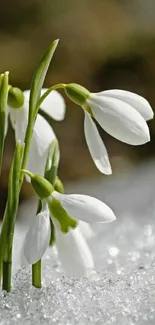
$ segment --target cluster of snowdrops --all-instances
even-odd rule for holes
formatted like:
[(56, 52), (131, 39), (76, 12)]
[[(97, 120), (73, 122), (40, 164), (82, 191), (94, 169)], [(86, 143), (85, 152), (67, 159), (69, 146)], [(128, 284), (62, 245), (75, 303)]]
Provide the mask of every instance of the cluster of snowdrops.
[(107, 150), (97, 129), (96, 122), (109, 134), (119, 140), (131, 145), (141, 145), (150, 141), (149, 129), (146, 121), (153, 118), (153, 111), (147, 100), (136, 94), (122, 90), (108, 90), (93, 94), (83, 87), (74, 83), (66, 84), (62, 83), (51, 86), (47, 89), (43, 88), (44, 81), (50, 63), (59, 41), (55, 40), (49, 47), (37, 67), (33, 77), (30, 90), (23, 91), (10, 85), (8, 71), (0, 75), (0, 170), (2, 166), (5, 138), (7, 131), (9, 117), (15, 133), (16, 147), (10, 171), (8, 187), (8, 197), (1, 227), (0, 240), (0, 283), (5, 291), (11, 291), (11, 279), (13, 256), (14, 233), (16, 218), (19, 206), (19, 196), (24, 177), (30, 182), (38, 198), (38, 207), (35, 215), (31, 215), (31, 224), (23, 239), (20, 249), (20, 257), (21, 263), (32, 265), (32, 284), (36, 287), (41, 287), (41, 260), (48, 247), (55, 245), (64, 271), (70, 275), (87, 275), (89, 271), (94, 269), (94, 262), (91, 252), (81, 229), (86, 224), (111, 222), (116, 219), (114, 212), (103, 202), (93, 197), (77, 194), (65, 194), (63, 185), (57, 174), (60, 156), (58, 140), (52, 128), (43, 116), (38, 112), (42, 111), (58, 122), (63, 120), (65, 115), (65, 101), (57, 90), (62, 89), (71, 100), (83, 109), (84, 117), (84, 132), (87, 145), (91, 156), (99, 172), (110, 175), (112, 171)]

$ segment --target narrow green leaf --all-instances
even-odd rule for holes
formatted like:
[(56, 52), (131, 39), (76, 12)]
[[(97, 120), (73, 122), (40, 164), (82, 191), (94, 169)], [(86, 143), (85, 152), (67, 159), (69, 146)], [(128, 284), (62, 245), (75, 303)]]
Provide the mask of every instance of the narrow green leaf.
[(38, 101), (40, 97), (41, 91), (50, 63), (54, 53), (57, 47), (59, 40), (54, 40), (47, 50), (39, 63), (39, 64), (35, 72), (32, 80), (30, 96), (30, 119), (34, 117), (36, 114), (35, 110), (37, 102)]
[(6, 124), (7, 112), (6, 113), (7, 108), (8, 92), (8, 77), (9, 73), (7, 72), (6, 72), (0, 76), (0, 172), (1, 172), (3, 156), (4, 147), (5, 133)]
[(14, 228), (17, 213), (19, 202), (19, 195), (20, 189), (19, 182), (21, 166), (24, 148), (24, 144), (20, 142), (18, 142), (16, 146), (16, 149), (14, 155), (13, 161), (11, 167), (9, 176), (8, 193), (8, 197), (6, 206), (4, 214), (3, 220), (0, 237), (0, 270), (1, 268), (1, 264), (5, 254), (6, 261), (7, 261), (11, 262), (12, 254), (12, 247)]
[(7, 103), (8, 97), (8, 80), (9, 72), (5, 72), (2, 76), (1, 82), (0, 93), (0, 111), (2, 111), (6, 112)]

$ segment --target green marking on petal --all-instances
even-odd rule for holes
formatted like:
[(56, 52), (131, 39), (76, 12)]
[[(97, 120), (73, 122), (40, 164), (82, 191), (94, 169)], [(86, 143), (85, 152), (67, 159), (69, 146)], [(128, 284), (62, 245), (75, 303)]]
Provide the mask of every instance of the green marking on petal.
[(49, 197), (52, 193), (54, 190), (54, 188), (48, 180), (41, 176), (36, 174), (34, 174), (27, 170), (23, 169), (21, 169), (21, 172), (26, 174), (30, 177), (32, 186), (35, 192), (41, 200), (42, 200)]
[(49, 246), (50, 245), (51, 246), (53, 246), (53, 245), (55, 242), (55, 228), (51, 219), (50, 220), (51, 233)]
[(86, 102), (83, 106), (83, 109), (88, 112), (91, 116), (92, 117), (94, 118), (94, 116), (90, 107)]
[(57, 175), (54, 187), (55, 191), (59, 192), (60, 193), (64, 193), (64, 186), (62, 182), (58, 177)]
[(51, 199), (53, 200), (48, 200), (48, 203), (49, 209), (53, 217), (59, 222), (61, 229), (61, 230), (63, 233), (67, 233), (69, 230), (69, 228), (76, 228), (77, 224), (77, 221), (71, 218), (66, 211), (61, 205), (59, 200), (55, 199)]

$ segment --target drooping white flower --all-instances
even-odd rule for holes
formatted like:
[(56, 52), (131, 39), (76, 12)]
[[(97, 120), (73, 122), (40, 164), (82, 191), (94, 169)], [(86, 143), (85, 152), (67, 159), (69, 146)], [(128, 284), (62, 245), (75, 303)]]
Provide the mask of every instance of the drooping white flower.
[[(30, 216), (34, 216), (37, 210), (38, 202), (37, 198), (33, 197), (33, 198), (27, 200), (21, 203), (19, 207), (17, 220), (18, 219), (22, 225), (23, 224), (27, 223), (26, 224), (25, 226), (27, 226), (29, 223), (32, 217)], [(86, 240), (87, 239), (91, 239), (93, 236), (94, 238), (94, 232), (90, 224), (87, 223), (83, 221), (79, 220), (78, 227), (78, 228)]]
[[(71, 229), (67, 224), (68, 231), (67, 233), (63, 233), (61, 225), (69, 221), (64, 219), (65, 220), (60, 220), (60, 216), (57, 218), (53, 216), (50, 209), (46, 204), (42, 212), (33, 218), (32, 217), (32, 222), (25, 239), (23, 250), (24, 258), (31, 264), (33, 264), (40, 260), (45, 252), (49, 244), (49, 239), (50, 237), (49, 232), (51, 231), (50, 218), (51, 218), (55, 231), (55, 242), (61, 262), (67, 274), (76, 276), (87, 275), (88, 270), (93, 269), (94, 265), (92, 256), (88, 246), (79, 228)], [(51, 197), (47, 199), (48, 203), (55, 199), (59, 201), (67, 213), (74, 219), (79, 220), (83, 220), (89, 223), (103, 222), (113, 222), (116, 218), (112, 210), (105, 204), (99, 200), (85, 195), (69, 195), (61, 194), (55, 191), (51, 195)]]
[(56, 246), (61, 264), (66, 274), (66, 275), (79, 277), (80, 276), (88, 276), (91, 270), (95, 269), (93, 257), (90, 249), (84, 237), (81, 232), (80, 228), (79, 227), (73, 230), (71, 228), (70, 230), (67, 234), (63, 234), (59, 229), (55, 228)]
[(107, 151), (98, 131), (93, 119), (94, 118), (104, 130), (112, 136), (121, 141), (131, 145), (140, 145), (144, 144), (150, 140), (149, 128), (147, 127), (146, 121), (153, 118), (153, 111), (147, 100), (140, 96), (131, 92), (122, 90), (109, 90), (96, 93), (91, 93), (86, 89), (79, 85), (75, 84), (70, 84), (65, 87), (66, 93), (74, 102), (82, 107), (85, 113), (84, 128), (85, 136), (88, 147), (95, 164), (100, 171), (101, 172), (107, 174), (111, 174), (111, 167)]
[[(51, 197), (56, 199), (60, 202), (62, 206), (67, 212), (70, 216), (79, 220), (90, 223), (102, 223), (111, 222), (115, 220), (116, 218), (113, 212), (110, 207), (103, 202), (96, 198), (87, 195), (75, 194), (63, 194), (59, 193), (55, 190), (51, 195)], [(49, 201), (50, 199), (51, 198), (46, 199)]]
[(49, 245), (51, 232), (50, 226), (50, 222), (49, 213), (48, 209), (44, 209), (43, 211), (38, 214), (33, 218), (28, 232), (27, 233), (25, 240), (24, 249), (24, 253), (27, 260), (30, 264), (33, 264), (37, 262), (42, 257), (46, 250)]
[[(43, 110), (46, 114), (52, 118), (57, 121), (61, 121), (64, 119), (65, 115), (65, 102), (63, 98), (58, 91), (54, 90), (45, 98), (41, 105), (41, 110)], [(25, 90), (24, 92), (25, 100), (26, 98), (29, 102), (30, 90)], [(41, 96), (49, 89), (44, 88), (41, 91)]]
[[(45, 166), (48, 153), (49, 147), (52, 142), (56, 137), (54, 132), (52, 128), (49, 124), (45, 119), (45, 118), (38, 114), (36, 120), (34, 127), (33, 132), (30, 150), (27, 164), (27, 168), (32, 172), (39, 173), (37, 174), (43, 175), (44, 173)], [(9, 113), (12, 126), (14, 128), (16, 141), (20, 140), (24, 141), (25, 134), (28, 121), (29, 96), (30, 91), (28, 90), (24, 92), (25, 99), (23, 107), (18, 109), (8, 108)], [(51, 117), (59, 121), (63, 119), (65, 114), (65, 103), (63, 97), (56, 91), (52, 91), (42, 104), (41, 107), (42, 110)], [(41, 94), (42, 95), (48, 89), (42, 89)]]
[[(103, 129), (112, 136), (121, 141), (131, 145), (141, 145), (149, 141), (150, 139), (149, 129), (145, 121), (153, 118), (153, 111), (150, 105), (147, 100), (140, 96), (131, 92), (120, 90), (110, 90), (97, 93), (90, 93), (86, 101), (86, 105), (91, 109), (93, 116)], [(94, 123), (90, 114), (86, 110), (85, 115), (85, 135), (88, 146), (93, 159), (96, 165), (100, 171), (106, 174), (111, 174), (111, 169), (110, 164), (107, 152), (105, 147), (100, 137), (97, 129)]]

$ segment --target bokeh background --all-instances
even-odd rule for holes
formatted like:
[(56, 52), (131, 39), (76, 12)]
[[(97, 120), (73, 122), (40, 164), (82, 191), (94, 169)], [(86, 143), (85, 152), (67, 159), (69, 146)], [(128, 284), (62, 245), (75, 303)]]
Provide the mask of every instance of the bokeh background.
[[(29, 1), (25, 0), (16, 1), (12, 0), (1, 0), (0, 19), (0, 72), (10, 71), (10, 81), (12, 85), (20, 87), (24, 90), (30, 88), (30, 82), (36, 64), (52, 40), (60, 37), (60, 42), (46, 78), (45, 86), (47, 87), (55, 83), (64, 82), (64, 83), (73, 82), (79, 83), (94, 92), (115, 88), (129, 90), (137, 93), (149, 100), (153, 108), (155, 108), (155, 0), (149, 0), (59, 0), (33, 0)], [(60, 141), (61, 155), (60, 176), (64, 182), (101, 177), (107, 181), (107, 176), (102, 176), (95, 167), (89, 154), (85, 141), (83, 131), (83, 110), (72, 104), (66, 97), (67, 111), (65, 121), (58, 123), (50, 121)], [(130, 167), (152, 158), (155, 153), (155, 121), (149, 122), (152, 141), (144, 146), (134, 147), (119, 142), (100, 129), (99, 130), (107, 146), (113, 169), (113, 177), (120, 177), (122, 170), (128, 171)], [(7, 195), (7, 186), (8, 174), (14, 148), (13, 132), (10, 127), (6, 141), (3, 171), (0, 186), (0, 215), (3, 210)], [(33, 193), (29, 185), (25, 183), (22, 191), (21, 200), (30, 197)]]

